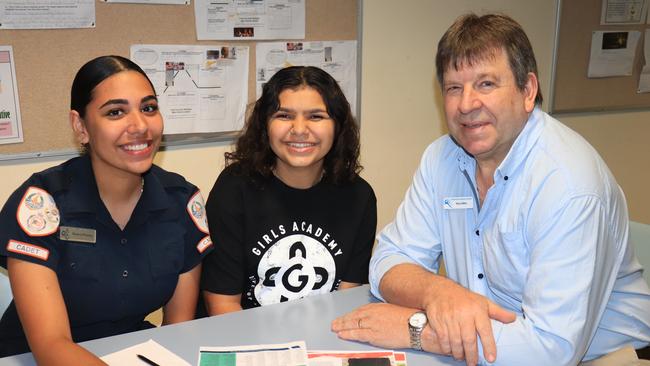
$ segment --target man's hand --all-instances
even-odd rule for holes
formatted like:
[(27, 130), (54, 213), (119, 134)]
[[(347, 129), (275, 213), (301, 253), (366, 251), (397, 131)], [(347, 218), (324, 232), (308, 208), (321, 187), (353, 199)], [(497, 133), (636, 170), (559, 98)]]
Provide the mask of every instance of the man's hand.
[(387, 348), (408, 348), (410, 344), (409, 340), (408, 323), (408, 318), (418, 310), (385, 303), (374, 303), (362, 306), (351, 312), (334, 320), (331, 327), (332, 331), (336, 333), (339, 338), (369, 343), (375, 346)]
[[(369, 343), (375, 346), (392, 349), (397, 348), (410, 348), (410, 338), (408, 328), (408, 319), (417, 309), (410, 308), (384, 303), (374, 303), (365, 305), (347, 314), (336, 319), (332, 323), (332, 331), (337, 333), (338, 338)], [(422, 346), (425, 351), (433, 353), (443, 353), (432, 329), (428, 326), (422, 331)]]
[(483, 346), (483, 353), (486, 360), (493, 363), (496, 359), (496, 345), (493, 334), (490, 320), (494, 319), (503, 323), (510, 323), (516, 320), (516, 315), (506, 310), (482, 296), (472, 292), (449, 280), (445, 280), (443, 284), (427, 294), (424, 303), (429, 323), (437, 337), (442, 353), (451, 355), (458, 360), (465, 359), (467, 365), (476, 365), (478, 360), (477, 334), (480, 338)]

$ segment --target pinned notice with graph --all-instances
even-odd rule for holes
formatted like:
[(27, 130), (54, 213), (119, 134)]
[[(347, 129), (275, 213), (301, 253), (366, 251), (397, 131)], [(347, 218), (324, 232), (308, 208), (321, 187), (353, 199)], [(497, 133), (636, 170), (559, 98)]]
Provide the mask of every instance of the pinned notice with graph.
[(243, 127), (248, 91), (248, 78), (249, 48), (245, 46), (214, 45), (210, 46), (182, 45), (132, 45), (131, 50), (131, 59), (142, 67), (154, 85), (165, 124), (165, 134), (204, 133), (237, 131)]

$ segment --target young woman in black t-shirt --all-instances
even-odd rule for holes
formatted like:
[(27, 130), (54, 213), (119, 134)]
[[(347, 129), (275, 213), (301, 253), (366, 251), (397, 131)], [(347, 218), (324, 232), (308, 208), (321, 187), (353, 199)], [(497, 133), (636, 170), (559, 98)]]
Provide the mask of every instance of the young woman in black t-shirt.
[(214, 315), (279, 302), (356, 286), (367, 282), (368, 265), (376, 229), (376, 198), (369, 184), (359, 177), (359, 132), (348, 103), (338, 84), (329, 74), (318, 68), (297, 66), (280, 70), (265, 84), (262, 95), (256, 103), (233, 152), (226, 153), (226, 166), (211, 191), (206, 207), (215, 250), (204, 262), (201, 284), (209, 315)]

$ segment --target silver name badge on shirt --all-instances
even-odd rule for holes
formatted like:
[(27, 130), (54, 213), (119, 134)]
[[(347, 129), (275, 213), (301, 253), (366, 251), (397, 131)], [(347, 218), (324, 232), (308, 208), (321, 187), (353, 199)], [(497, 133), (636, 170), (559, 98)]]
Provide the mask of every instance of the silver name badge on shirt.
[(448, 210), (463, 209), (470, 209), (474, 207), (474, 202), (472, 197), (449, 197), (443, 199), (443, 208)]
[(77, 242), (90, 243), (96, 243), (96, 230), (92, 229), (63, 226), (60, 226), (59, 233), (59, 237), (61, 240)]

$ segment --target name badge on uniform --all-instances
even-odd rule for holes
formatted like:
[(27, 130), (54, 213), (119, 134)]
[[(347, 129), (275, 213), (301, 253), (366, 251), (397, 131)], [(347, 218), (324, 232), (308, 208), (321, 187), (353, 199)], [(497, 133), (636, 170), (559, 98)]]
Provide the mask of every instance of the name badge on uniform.
[(472, 197), (449, 197), (443, 199), (443, 208), (448, 210), (463, 209), (470, 209), (474, 207), (474, 202)]
[(68, 241), (88, 243), (96, 243), (96, 230), (93, 229), (64, 226), (60, 226), (59, 234), (59, 238), (62, 240)]

